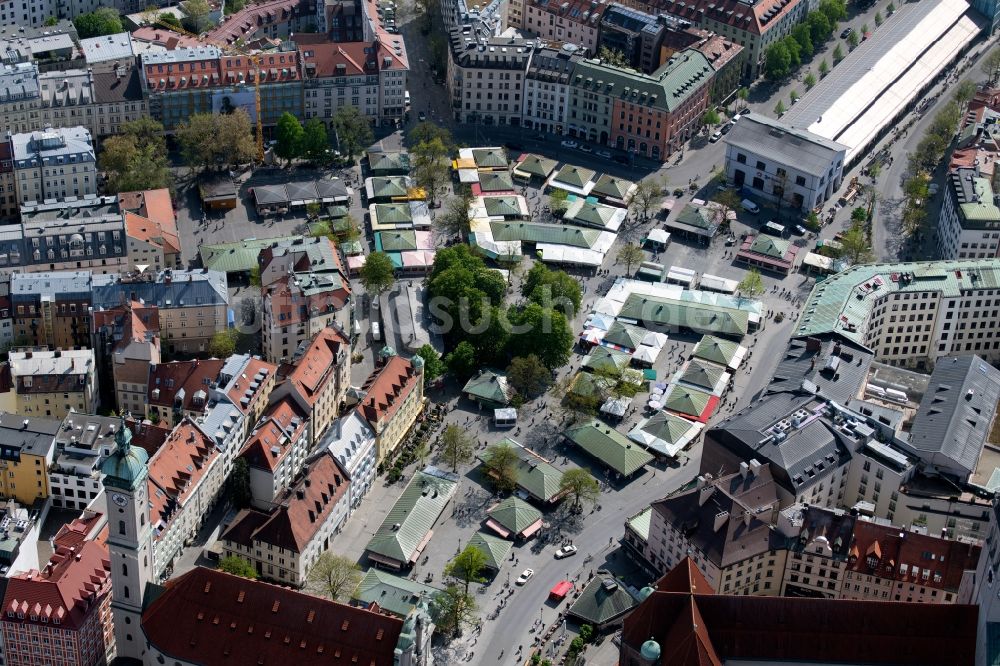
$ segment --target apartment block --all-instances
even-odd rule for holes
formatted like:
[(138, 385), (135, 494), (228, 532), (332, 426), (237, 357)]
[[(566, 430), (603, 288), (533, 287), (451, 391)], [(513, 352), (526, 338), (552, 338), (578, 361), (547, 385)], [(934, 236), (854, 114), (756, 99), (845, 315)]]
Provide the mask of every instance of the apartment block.
[(16, 402), (15, 412), (26, 417), (41, 416), (61, 419), (71, 411), (89, 413), (96, 412), (99, 404), (96, 382), (96, 363), (93, 349), (54, 350), (9, 351), (8, 360), (12, 385)]
[(450, 36), (451, 57), (448, 62), (447, 80), (455, 119), (463, 123), (480, 123), (486, 125), (521, 125), (523, 81), (535, 43), (529, 40), (510, 37), (493, 37), (482, 39), (454, 30)]
[(160, 328), (158, 308), (135, 301), (109, 310), (94, 311), (91, 322), (93, 327), (93, 346), (98, 366), (102, 396), (112, 398), (118, 411), (127, 412), (144, 418), (148, 410), (148, 387), (151, 367), (157, 367), (161, 362)]
[(524, 127), (560, 135), (566, 132), (573, 71), (583, 56), (574, 49), (566, 46), (557, 49), (548, 46), (536, 49), (530, 60), (524, 81), (524, 99), (522, 113)]
[(155, 272), (170, 268), (181, 268), (181, 245), (176, 223), (176, 216), (168, 189), (162, 189), (122, 193), (118, 195), (120, 207), (124, 214), (128, 244), (129, 270), (139, 270), (142, 265)]
[(90, 131), (81, 126), (46, 129), (27, 133), (7, 134), (12, 147), (13, 172), (19, 203), (43, 202), (48, 199), (62, 199), (97, 194), (96, 156)]
[(290, 395), (272, 404), (253, 428), (239, 454), (247, 462), (249, 470), (251, 499), (253, 506), (260, 508), (269, 508), (277, 496), (287, 489), (298, 475), (311, 451), (310, 430), (307, 414)]
[(88, 272), (66, 272), (14, 273), (10, 279), (10, 297), (13, 320), (14, 344), (20, 346), (64, 348), (89, 347), (89, 311), (92, 301), (92, 275)]
[(227, 361), (218, 359), (176, 361), (149, 366), (148, 393), (146, 400), (147, 412), (151, 417), (155, 416), (157, 423), (167, 427), (175, 427), (187, 417), (196, 418), (205, 414), (209, 408), (213, 386)]
[(54, 441), (60, 426), (60, 419), (37, 417), (25, 417), (17, 414), (0, 413), (0, 495), (30, 507), (37, 500), (49, 497), (49, 467), (53, 461)]
[(589, 0), (573, 0), (569, 2), (560, 2), (556, 0), (523, 0), (522, 7), (523, 16), (520, 28), (528, 36), (541, 37), (545, 42), (577, 45), (584, 56), (595, 56), (597, 52), (598, 38), (601, 16), (607, 5)]
[(378, 455), (377, 438), (374, 431), (357, 408), (337, 419), (327, 431), (316, 449), (330, 451), (351, 483), (349, 488), (351, 510), (357, 508), (374, 483), (378, 466)]
[(998, 246), (1000, 242), (1000, 212), (990, 178), (980, 173), (978, 168), (958, 168), (949, 174), (938, 223), (938, 237), (942, 257), (946, 259), (989, 259), (999, 257)]
[(422, 413), (424, 407), (422, 366), (398, 356), (392, 356), (368, 378), (363, 388), (364, 396), (357, 409), (375, 433), (378, 465), (393, 455)]
[(342, 527), (349, 513), (348, 481), (331, 455), (323, 451), (310, 461), (294, 484), (281, 495), (266, 510), (248, 509), (239, 513), (221, 537), (224, 553), (248, 560), (256, 567), (260, 578), (282, 584), (302, 587), (306, 582), (308, 573), (320, 555), (330, 548), (333, 539)]

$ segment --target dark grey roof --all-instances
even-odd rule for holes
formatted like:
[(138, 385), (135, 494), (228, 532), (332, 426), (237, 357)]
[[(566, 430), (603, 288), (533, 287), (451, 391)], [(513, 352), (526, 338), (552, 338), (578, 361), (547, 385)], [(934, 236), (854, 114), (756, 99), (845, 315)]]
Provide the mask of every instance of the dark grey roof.
[(832, 164), (837, 163), (837, 156), (843, 157), (848, 147), (829, 140), (803, 129), (794, 128), (787, 124), (755, 113), (740, 120), (724, 138), (726, 143), (778, 164), (791, 165), (797, 170), (817, 176), (826, 175)]
[(40, 456), (46, 455), (54, 445), (55, 438), (61, 426), (61, 420), (35, 417), (28, 418), (21, 415), (9, 413), (0, 413), (0, 457), (7, 459), (17, 458), (18, 453), (22, 453)]
[(94, 95), (96, 103), (137, 102), (143, 100), (143, 92), (139, 70), (135, 63), (131, 64), (121, 67), (121, 71), (112, 70), (108, 71), (94, 71), (93, 76)]
[[(770, 384), (767, 388), (767, 393), (799, 391), (804, 381), (812, 382), (827, 398), (843, 403), (858, 395), (865, 381), (874, 355), (863, 347), (846, 341), (835, 335), (792, 338), (776, 368)], [(838, 358), (835, 371), (826, 369), (828, 361), (834, 357)]]
[(228, 291), (225, 273), (204, 269), (202, 270), (176, 270), (160, 272), (155, 281), (123, 281), (119, 275), (93, 275), (92, 303), (95, 309), (110, 309), (120, 304), (123, 299), (141, 299), (144, 303), (162, 308), (195, 307), (228, 304)]
[(1000, 372), (978, 356), (964, 356), (941, 359), (936, 365), (926, 392), (913, 422), (909, 441), (904, 446), (927, 463), (943, 471), (958, 475), (963, 480), (975, 469), (1000, 399)]

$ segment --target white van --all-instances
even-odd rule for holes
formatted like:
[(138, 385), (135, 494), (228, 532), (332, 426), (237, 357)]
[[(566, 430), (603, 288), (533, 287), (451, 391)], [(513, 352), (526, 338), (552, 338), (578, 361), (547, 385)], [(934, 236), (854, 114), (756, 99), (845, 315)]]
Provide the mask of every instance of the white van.
[(371, 334), (372, 340), (377, 342), (381, 340), (381, 336), (380, 325), (378, 322), (371, 322)]
[(409, 108), (411, 104), (411, 99), (410, 92), (406, 89), (404, 98), (405, 102), (405, 108)]
[(754, 202), (748, 199), (741, 200), (741, 204), (744, 210), (752, 214), (758, 214), (760, 211), (759, 206)]

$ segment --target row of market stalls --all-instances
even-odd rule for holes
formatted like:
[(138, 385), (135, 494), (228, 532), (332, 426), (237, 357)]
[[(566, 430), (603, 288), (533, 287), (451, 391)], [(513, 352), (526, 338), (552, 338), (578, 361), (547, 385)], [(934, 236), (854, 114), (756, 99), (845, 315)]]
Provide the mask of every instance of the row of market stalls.
[(258, 215), (282, 215), (315, 204), (325, 207), (350, 205), (353, 192), (340, 178), (323, 178), (314, 180), (272, 185), (257, 185), (250, 189)]

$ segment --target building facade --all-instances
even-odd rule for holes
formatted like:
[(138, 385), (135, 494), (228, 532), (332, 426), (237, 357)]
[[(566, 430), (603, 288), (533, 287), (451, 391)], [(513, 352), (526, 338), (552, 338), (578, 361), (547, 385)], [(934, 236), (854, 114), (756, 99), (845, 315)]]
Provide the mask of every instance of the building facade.
[(99, 405), (99, 396), (96, 384), (96, 362), (93, 350), (87, 349), (54, 350), (37, 349), (32, 351), (11, 351), (8, 356), (12, 386), (16, 396), (16, 413), (25, 416), (41, 416), (61, 419), (71, 411), (95, 413)]
[(594, 57), (597, 53), (598, 35), (602, 13), (606, 5), (593, 3), (589, 0), (574, 0), (570, 2), (558, 2), (554, 0), (523, 0), (521, 7), (523, 14), (521, 27), (522, 31), (550, 43), (559, 43), (576, 45), (583, 51), (581, 55)]
[(983, 259), (996, 258), (1000, 252), (1000, 210), (989, 178), (979, 174), (978, 168), (959, 168), (949, 174), (938, 222), (938, 236), (941, 257), (945, 259)]
[(41, 417), (24, 417), (16, 414), (0, 413), (0, 495), (30, 507), (35, 501), (49, 497), (49, 468), (53, 460), (55, 439), (60, 427), (60, 420)]
[(517, 38), (494, 38), (482, 39), (473, 37), (456, 30), (451, 33), (450, 42), (451, 56), (448, 61), (447, 79), (455, 120), (464, 123), (490, 125), (521, 125), (523, 82), (531, 54), (535, 44), (529, 40)]
[(12, 147), (13, 168), (19, 203), (42, 202), (47, 199), (59, 199), (97, 194), (97, 179), (96, 156), (90, 131), (82, 126), (48, 129), (29, 133), (7, 134)]
[(11, 276), (11, 310), (13, 318), (14, 344), (20, 346), (44, 346), (66, 349), (89, 346), (89, 312), (92, 302), (91, 273), (82, 272), (16, 273)]
[(363, 389), (365, 394), (358, 409), (376, 435), (378, 465), (394, 454), (424, 409), (422, 366), (397, 356), (393, 356), (367, 380)]

